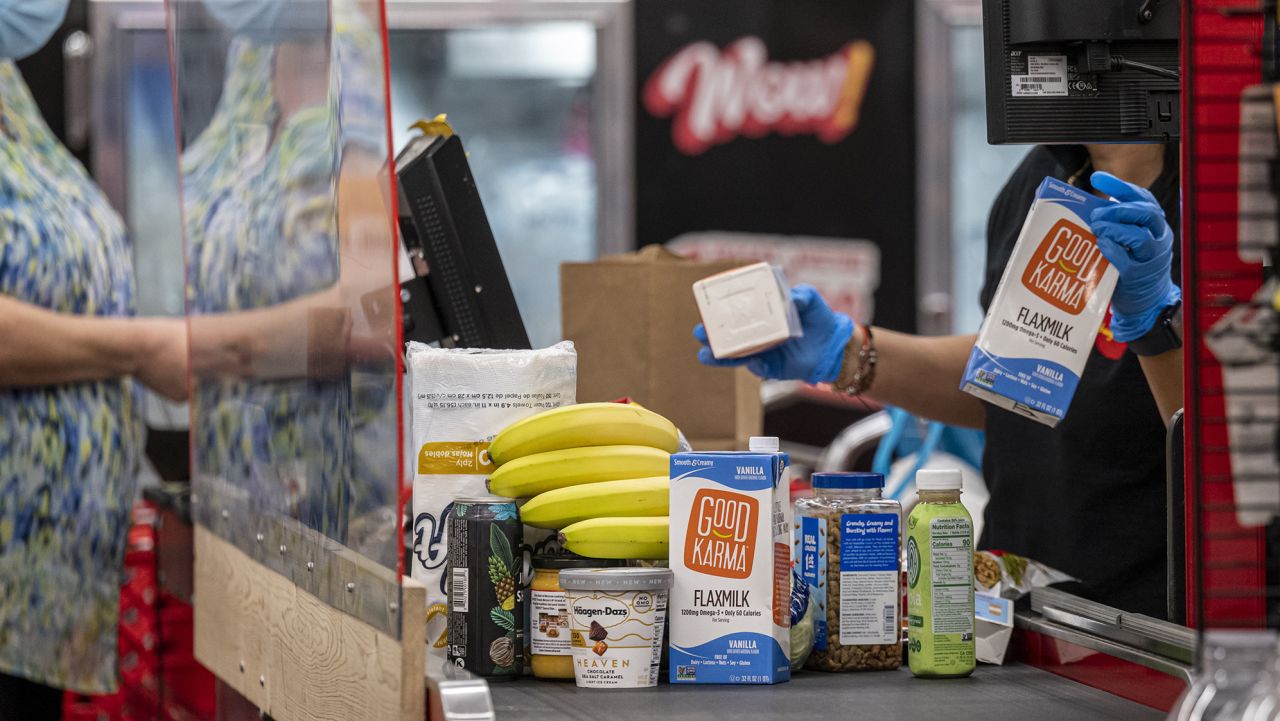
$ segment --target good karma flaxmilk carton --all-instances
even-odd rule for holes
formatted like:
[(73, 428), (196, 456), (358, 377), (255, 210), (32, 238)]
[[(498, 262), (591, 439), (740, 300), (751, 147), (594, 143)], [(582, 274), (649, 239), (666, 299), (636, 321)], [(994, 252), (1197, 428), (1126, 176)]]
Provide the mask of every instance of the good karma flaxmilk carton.
[(1053, 427), (1064, 417), (1107, 310), (1119, 274), (1103, 256), (1090, 229), (1089, 216), (1107, 202), (1053, 178), (1046, 178), (1041, 184), (995, 294), (962, 377), (961, 389), (983, 400)]
[(671, 456), (670, 511), (670, 566), (674, 576), (669, 603), (669, 679), (671, 683), (772, 684), (790, 679), (790, 512), (788, 455), (776, 452), (777, 439), (752, 439), (752, 449), (762, 448), (756, 441), (773, 441), (772, 452), (681, 452)]

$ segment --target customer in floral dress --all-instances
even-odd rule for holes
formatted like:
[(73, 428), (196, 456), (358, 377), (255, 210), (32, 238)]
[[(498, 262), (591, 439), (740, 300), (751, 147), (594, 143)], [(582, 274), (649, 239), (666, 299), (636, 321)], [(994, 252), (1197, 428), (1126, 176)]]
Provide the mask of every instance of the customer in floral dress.
[(91, 693), (112, 691), (116, 685), (116, 631), (124, 545), (143, 439), (138, 381), (168, 397), (180, 400), (187, 394), (186, 332), (181, 320), (132, 318), (134, 284), (130, 253), (121, 222), (100, 191), (46, 125), (13, 61), (31, 54), (48, 41), (63, 19), (68, 0), (0, 0), (0, 720), (58, 718), (62, 688)]

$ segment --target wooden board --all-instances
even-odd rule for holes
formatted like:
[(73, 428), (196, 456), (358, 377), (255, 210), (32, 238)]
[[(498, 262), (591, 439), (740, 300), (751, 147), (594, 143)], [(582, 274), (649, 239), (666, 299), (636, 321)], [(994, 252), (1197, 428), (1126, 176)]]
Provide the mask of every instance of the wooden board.
[(411, 622), (402, 623), (402, 642), (320, 601), (285, 577), (260, 564), (204, 527), (197, 526), (195, 540), (195, 655), (202, 664), (277, 721), (344, 721), (357, 718), (372, 721), (422, 721), (425, 717), (425, 587), (406, 578), (402, 592), (400, 617)]

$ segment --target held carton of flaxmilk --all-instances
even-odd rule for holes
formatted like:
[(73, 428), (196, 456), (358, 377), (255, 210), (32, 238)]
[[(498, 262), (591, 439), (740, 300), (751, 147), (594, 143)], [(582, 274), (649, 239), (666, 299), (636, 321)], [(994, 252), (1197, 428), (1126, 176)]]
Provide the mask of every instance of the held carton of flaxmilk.
[(690, 452), (671, 455), (669, 563), (675, 579), (669, 597), (669, 678), (671, 683), (772, 684), (790, 679), (790, 513), (788, 455), (778, 452), (777, 438), (752, 438), (749, 452)]
[(1053, 427), (1064, 417), (1107, 310), (1118, 274), (1100, 252), (1088, 221), (1093, 210), (1106, 204), (1103, 200), (1053, 178), (1046, 178), (1041, 184), (995, 294), (962, 377), (961, 389), (984, 400)]

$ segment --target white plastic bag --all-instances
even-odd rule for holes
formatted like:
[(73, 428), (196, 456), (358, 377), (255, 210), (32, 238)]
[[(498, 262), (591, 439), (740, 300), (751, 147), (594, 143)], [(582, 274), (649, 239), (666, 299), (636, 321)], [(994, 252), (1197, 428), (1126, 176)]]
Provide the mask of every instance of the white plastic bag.
[(544, 410), (576, 403), (576, 352), (571, 341), (540, 350), (439, 349), (412, 342), (407, 344), (406, 363), (410, 388), (412, 452), (408, 459), (413, 471), (413, 550), (409, 575), (426, 585), (429, 614), (428, 643), (441, 654), (444, 623), (443, 605), (447, 603), (444, 571), (447, 538), (445, 523), (448, 509), (456, 497), (487, 495), (486, 480), (493, 467), (486, 452), (493, 437), (510, 424)]

